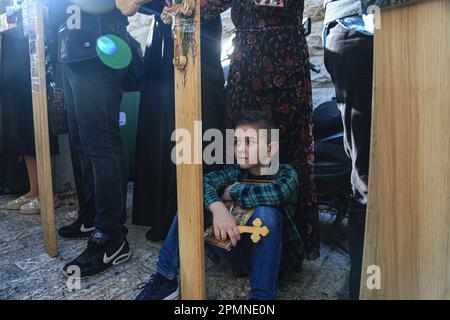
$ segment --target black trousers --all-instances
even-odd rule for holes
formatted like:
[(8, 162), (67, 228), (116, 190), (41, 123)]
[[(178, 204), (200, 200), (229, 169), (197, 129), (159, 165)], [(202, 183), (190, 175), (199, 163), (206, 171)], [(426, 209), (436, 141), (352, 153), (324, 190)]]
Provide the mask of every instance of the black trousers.
[(349, 212), (349, 245), (351, 262), (350, 283), (350, 298), (357, 300), (359, 296), (364, 239), (366, 207), (367, 203), (370, 148), (373, 69), (373, 38), (356, 31), (348, 30), (338, 24), (329, 28), (325, 44), (325, 65), (332, 78), (336, 91), (338, 106), (341, 112), (344, 126), (344, 141), (347, 153), (352, 160), (352, 175), (351, 180), (354, 194)]
[(119, 114), (122, 95), (122, 86), (125, 74), (125, 70), (113, 70), (101, 63), (99, 59), (91, 59), (91, 60), (68, 64), (63, 63), (63, 77), (65, 96), (65, 103), (68, 119), (72, 156), (77, 182), (80, 204), (80, 218), (87, 228), (93, 226), (119, 242), (126, 236), (127, 230), (125, 226), (126, 218), (127, 179), (125, 173), (124, 159), (119, 127)]

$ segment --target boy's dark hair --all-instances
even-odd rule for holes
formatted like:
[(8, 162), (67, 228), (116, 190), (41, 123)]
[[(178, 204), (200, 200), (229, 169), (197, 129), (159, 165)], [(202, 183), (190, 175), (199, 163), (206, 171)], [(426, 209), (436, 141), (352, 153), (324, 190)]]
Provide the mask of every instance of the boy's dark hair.
[(272, 116), (262, 111), (252, 110), (244, 110), (236, 117), (234, 128), (244, 125), (250, 125), (255, 126), (259, 129), (267, 129), (267, 137), (269, 144), (271, 141), (271, 129), (280, 129)]

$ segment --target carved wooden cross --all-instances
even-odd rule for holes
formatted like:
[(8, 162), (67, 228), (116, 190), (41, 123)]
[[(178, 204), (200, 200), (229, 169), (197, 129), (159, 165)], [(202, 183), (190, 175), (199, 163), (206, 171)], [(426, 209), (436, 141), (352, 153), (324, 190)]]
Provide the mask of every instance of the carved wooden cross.
[[(164, 8), (160, 18), (167, 24), (175, 23), (173, 33), (175, 54), (173, 61), (175, 68), (175, 112), (176, 128), (189, 131), (190, 135), (199, 141), (193, 141), (191, 160), (202, 154), (201, 132), (196, 134), (194, 125), (196, 121), (201, 121), (201, 79), (200, 4), (200, 0), (172, 0), (173, 5)], [(177, 186), (179, 221), (180, 269), (181, 290), (183, 299), (205, 299), (205, 277), (203, 215), (203, 173), (201, 164), (179, 164), (177, 168)], [(117, 7), (126, 15), (132, 15), (139, 10), (139, 6), (150, 1), (146, 0), (116, 0)]]
[(42, 0), (26, 0), (23, 7), (24, 21), (24, 29), (29, 32), (30, 50), (31, 81), (32, 85), (30, 89), (32, 93), (33, 112), (35, 139), (37, 168), (41, 210), (41, 218), (43, 229), (45, 249), (50, 256), (54, 257), (58, 255), (53, 193), (53, 186), (49, 137), (47, 102), (47, 85), (45, 68), (44, 19), (44, 5)]
[(263, 226), (263, 222), (258, 218), (256, 218), (252, 223), (253, 226), (238, 226), (240, 233), (247, 233), (251, 234), (251, 239), (253, 243), (258, 243), (261, 239), (261, 237), (265, 237), (269, 234), (269, 230), (267, 226)]
[[(174, 32), (174, 57), (173, 61), (175, 68), (175, 100), (176, 128), (188, 130), (191, 136), (199, 141), (193, 141), (191, 160), (202, 154), (202, 148), (201, 133), (196, 135), (194, 123), (202, 120), (201, 109), (201, 78), (200, 0), (185, 0), (181, 1), (172, 1), (173, 5), (165, 8), (162, 14), (162, 18), (165, 23), (171, 23), (175, 17)], [(177, 184), (179, 223), (180, 275), (182, 299), (205, 299), (205, 277), (203, 197), (203, 175), (202, 164), (177, 164)]]

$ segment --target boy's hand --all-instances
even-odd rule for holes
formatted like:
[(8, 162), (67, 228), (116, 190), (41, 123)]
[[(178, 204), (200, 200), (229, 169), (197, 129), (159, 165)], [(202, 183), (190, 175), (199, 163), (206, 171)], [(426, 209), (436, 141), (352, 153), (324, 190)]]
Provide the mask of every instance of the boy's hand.
[(209, 210), (213, 213), (213, 223), (215, 235), (216, 239), (221, 240), (226, 240), (228, 235), (234, 247), (236, 246), (238, 241), (240, 241), (240, 232), (237, 226), (236, 221), (234, 217), (225, 206), (222, 202), (214, 202), (209, 206)]
[(238, 184), (238, 182), (237, 182), (233, 184), (228, 186), (225, 190), (222, 196), (222, 199), (226, 201), (230, 201), (233, 200), (229, 193), (229, 192), (234, 186)]

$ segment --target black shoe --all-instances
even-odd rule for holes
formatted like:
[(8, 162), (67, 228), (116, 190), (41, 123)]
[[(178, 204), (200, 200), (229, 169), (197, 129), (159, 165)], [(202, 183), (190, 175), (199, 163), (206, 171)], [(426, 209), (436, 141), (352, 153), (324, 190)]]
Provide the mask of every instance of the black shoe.
[(137, 296), (136, 300), (175, 300), (179, 298), (180, 292), (178, 282), (176, 276), (174, 279), (170, 280), (158, 273), (152, 275), (152, 277), (150, 281), (143, 287), (141, 293)]
[(78, 239), (89, 238), (92, 234), (96, 227), (92, 226), (86, 226), (82, 221), (78, 220), (73, 223), (69, 225), (62, 227), (58, 229), (58, 234), (61, 238), (70, 239)]
[(67, 276), (75, 276), (76, 273), (72, 274), (74, 268), (79, 268), (79, 272), (77, 274), (82, 278), (89, 277), (100, 273), (114, 266), (129, 260), (131, 256), (129, 245), (127, 240), (125, 239), (120, 242), (114, 241), (106, 234), (98, 230), (96, 230), (92, 235), (88, 243), (85, 251), (71, 262), (65, 265), (62, 272)]

